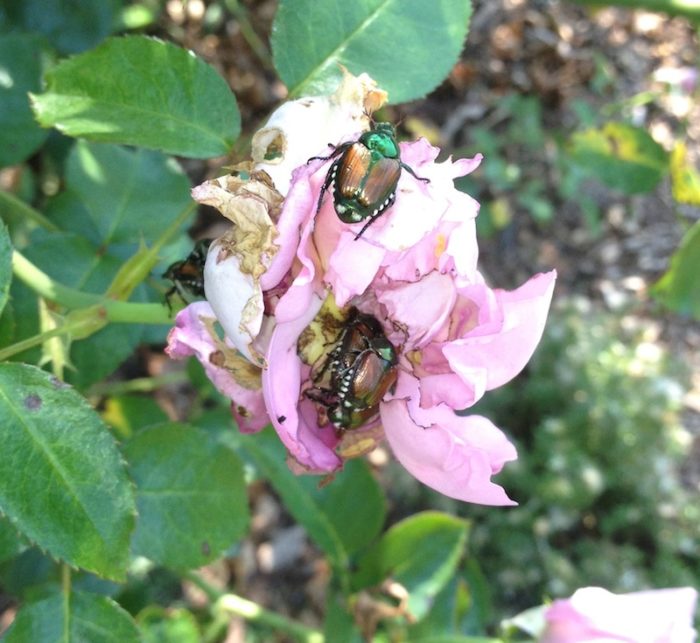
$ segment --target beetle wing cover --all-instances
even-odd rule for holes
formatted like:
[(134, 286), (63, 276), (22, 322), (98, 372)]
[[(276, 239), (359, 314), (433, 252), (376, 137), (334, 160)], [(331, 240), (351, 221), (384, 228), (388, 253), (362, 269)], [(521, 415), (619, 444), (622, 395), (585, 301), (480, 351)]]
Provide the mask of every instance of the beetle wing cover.
[(382, 158), (373, 165), (365, 182), (360, 199), (362, 203), (368, 207), (375, 206), (381, 207), (386, 198), (390, 196), (395, 190), (401, 173), (401, 166), (399, 160), (387, 158)]
[(345, 152), (340, 162), (336, 179), (336, 191), (344, 198), (352, 198), (357, 196), (360, 192), (362, 188), (364, 178), (371, 163), (372, 157), (371, 152), (363, 145), (359, 143), (355, 143)]

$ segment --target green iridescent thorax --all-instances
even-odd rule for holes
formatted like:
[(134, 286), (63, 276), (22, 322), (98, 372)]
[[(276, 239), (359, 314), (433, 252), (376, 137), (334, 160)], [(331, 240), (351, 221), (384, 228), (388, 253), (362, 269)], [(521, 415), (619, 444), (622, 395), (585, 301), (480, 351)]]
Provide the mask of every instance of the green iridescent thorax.
[(390, 124), (380, 123), (375, 129), (362, 135), (359, 141), (364, 145), (372, 152), (373, 159), (377, 160), (380, 157), (395, 159), (399, 158), (399, 149), (396, 141), (394, 129)]

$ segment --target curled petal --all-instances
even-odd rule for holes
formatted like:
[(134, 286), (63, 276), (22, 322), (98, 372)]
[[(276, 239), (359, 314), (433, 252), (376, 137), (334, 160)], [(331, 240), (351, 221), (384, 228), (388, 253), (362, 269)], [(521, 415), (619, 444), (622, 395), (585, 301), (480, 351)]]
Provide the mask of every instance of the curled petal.
[(234, 253), (219, 261), (221, 247), (219, 241), (215, 241), (210, 247), (204, 270), (204, 281), (206, 297), (225, 333), (242, 355), (254, 363), (261, 364), (261, 357), (252, 346), (260, 331), (263, 319), (264, 307), (262, 291), (258, 281), (251, 275), (240, 270), (239, 258)]
[(386, 307), (388, 317), (397, 325), (405, 329), (407, 334), (405, 341), (404, 351), (420, 348), (433, 339), (444, 325), (450, 314), (457, 296), (454, 280), (449, 276), (433, 271), (419, 281), (411, 282), (394, 282), (378, 293), (377, 300)]
[(396, 457), (409, 472), (421, 482), (447, 496), (465, 501), (490, 505), (512, 505), (517, 504), (508, 498), (503, 488), (491, 481), (492, 476), (500, 471), (505, 462), (516, 459), (516, 450), (502, 432), (487, 419), (480, 416), (460, 417), (444, 405), (421, 411), (420, 425), (413, 419), (407, 400), (393, 399), (380, 405), (381, 418), (386, 437)]
[(453, 371), (461, 375), (466, 381), (474, 377), (474, 371), (483, 371), (486, 379), (486, 391), (505, 384), (520, 372), (531, 357), (542, 336), (557, 274), (553, 271), (535, 276), (515, 291), (491, 290), (482, 285), (459, 289), (462, 296), (473, 301), (478, 307), (478, 322), (461, 338), (450, 342), (443, 347), (443, 352)]
[(259, 370), (240, 356), (237, 363), (235, 354), (226, 355), (227, 349), (212, 333), (215, 317), (213, 311), (207, 302), (195, 302), (180, 311), (176, 316), (175, 325), (169, 333), (166, 352), (172, 359), (183, 359), (190, 356), (195, 356), (203, 366), (208, 377), (218, 391), (232, 400), (232, 412), (242, 432), (254, 432), (263, 428), (268, 422), (261, 385)]
[(554, 601), (545, 614), (547, 625), (540, 643), (606, 643), (610, 641), (627, 641), (637, 643), (693, 643), (696, 633), (692, 626), (693, 616), (698, 595), (696, 590), (689, 587), (646, 591), (617, 595), (598, 587), (588, 587), (577, 590), (571, 598)]
[(341, 461), (332, 449), (337, 441), (332, 430), (319, 428), (316, 423), (311, 401), (301, 398), (302, 364), (297, 351), (297, 344), (300, 333), (309, 325), (321, 307), (322, 301), (314, 296), (310, 305), (304, 315), (294, 320), (277, 324), (272, 334), (267, 356), (267, 366), (264, 370), (262, 378), (265, 403), (273, 425), (279, 436), (293, 458), (307, 470), (317, 472), (331, 472), (341, 467)]

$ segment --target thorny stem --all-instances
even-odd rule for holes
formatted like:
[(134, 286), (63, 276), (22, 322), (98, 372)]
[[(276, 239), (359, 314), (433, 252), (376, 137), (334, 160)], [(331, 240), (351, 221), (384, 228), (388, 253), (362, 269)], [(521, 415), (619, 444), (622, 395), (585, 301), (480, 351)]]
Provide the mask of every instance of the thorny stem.
[(182, 384), (190, 380), (184, 372), (174, 372), (158, 376), (150, 377), (135, 378), (127, 381), (105, 381), (94, 384), (88, 391), (87, 397), (96, 396), (114, 396), (123, 395), (129, 393), (143, 393), (157, 390), (165, 386), (177, 384)]
[(250, 621), (262, 624), (295, 637), (300, 641), (307, 643), (323, 643), (324, 637), (321, 632), (303, 625), (286, 617), (266, 609), (255, 603), (232, 593), (222, 592), (211, 585), (194, 572), (186, 572), (184, 577), (203, 591), (214, 605), (214, 613), (221, 612), (234, 616), (238, 616)]
[(136, 303), (107, 299), (101, 295), (86, 293), (68, 287), (54, 280), (25, 258), (22, 254), (15, 250), (13, 254), (13, 271), (16, 277), (41, 296), (71, 309), (84, 308), (97, 305), (103, 308), (106, 321), (154, 324), (168, 324), (172, 321), (167, 307), (163, 304)]

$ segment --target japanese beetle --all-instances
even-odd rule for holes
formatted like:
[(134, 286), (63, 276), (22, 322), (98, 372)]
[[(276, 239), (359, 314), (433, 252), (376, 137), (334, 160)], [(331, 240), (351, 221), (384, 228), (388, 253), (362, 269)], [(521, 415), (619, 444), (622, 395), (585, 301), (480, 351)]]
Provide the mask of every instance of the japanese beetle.
[(163, 278), (168, 279), (173, 283), (172, 287), (166, 292), (165, 296), (169, 309), (172, 311), (171, 298), (177, 292), (183, 300), (187, 301), (192, 298), (204, 297), (204, 282), (203, 275), (208, 249), (213, 239), (201, 239), (195, 244), (193, 249), (187, 257), (183, 260), (172, 263), (163, 274)]
[(336, 346), (329, 354), (320, 370), (313, 379), (316, 385), (325, 380), (326, 386), (317, 386), (305, 392), (306, 396), (325, 407), (325, 414), (332, 425), (341, 431), (359, 428), (373, 418), (378, 413), (378, 405), (384, 396), (395, 384), (398, 374), (398, 360), (396, 350), (386, 337), (378, 321), (373, 317), (352, 309), (348, 322), (341, 333)]
[(316, 213), (319, 213), (326, 191), (334, 184), (333, 194), (335, 211), (341, 221), (351, 224), (367, 221), (355, 238), (358, 239), (373, 222), (385, 212), (395, 202), (396, 190), (402, 169), (406, 170), (419, 181), (430, 182), (425, 178), (418, 177), (410, 167), (402, 162), (394, 128), (389, 122), (379, 122), (361, 136), (357, 141), (340, 144), (328, 157), (313, 157), (308, 160), (326, 160), (338, 157), (332, 164), (327, 174), (320, 192)]

